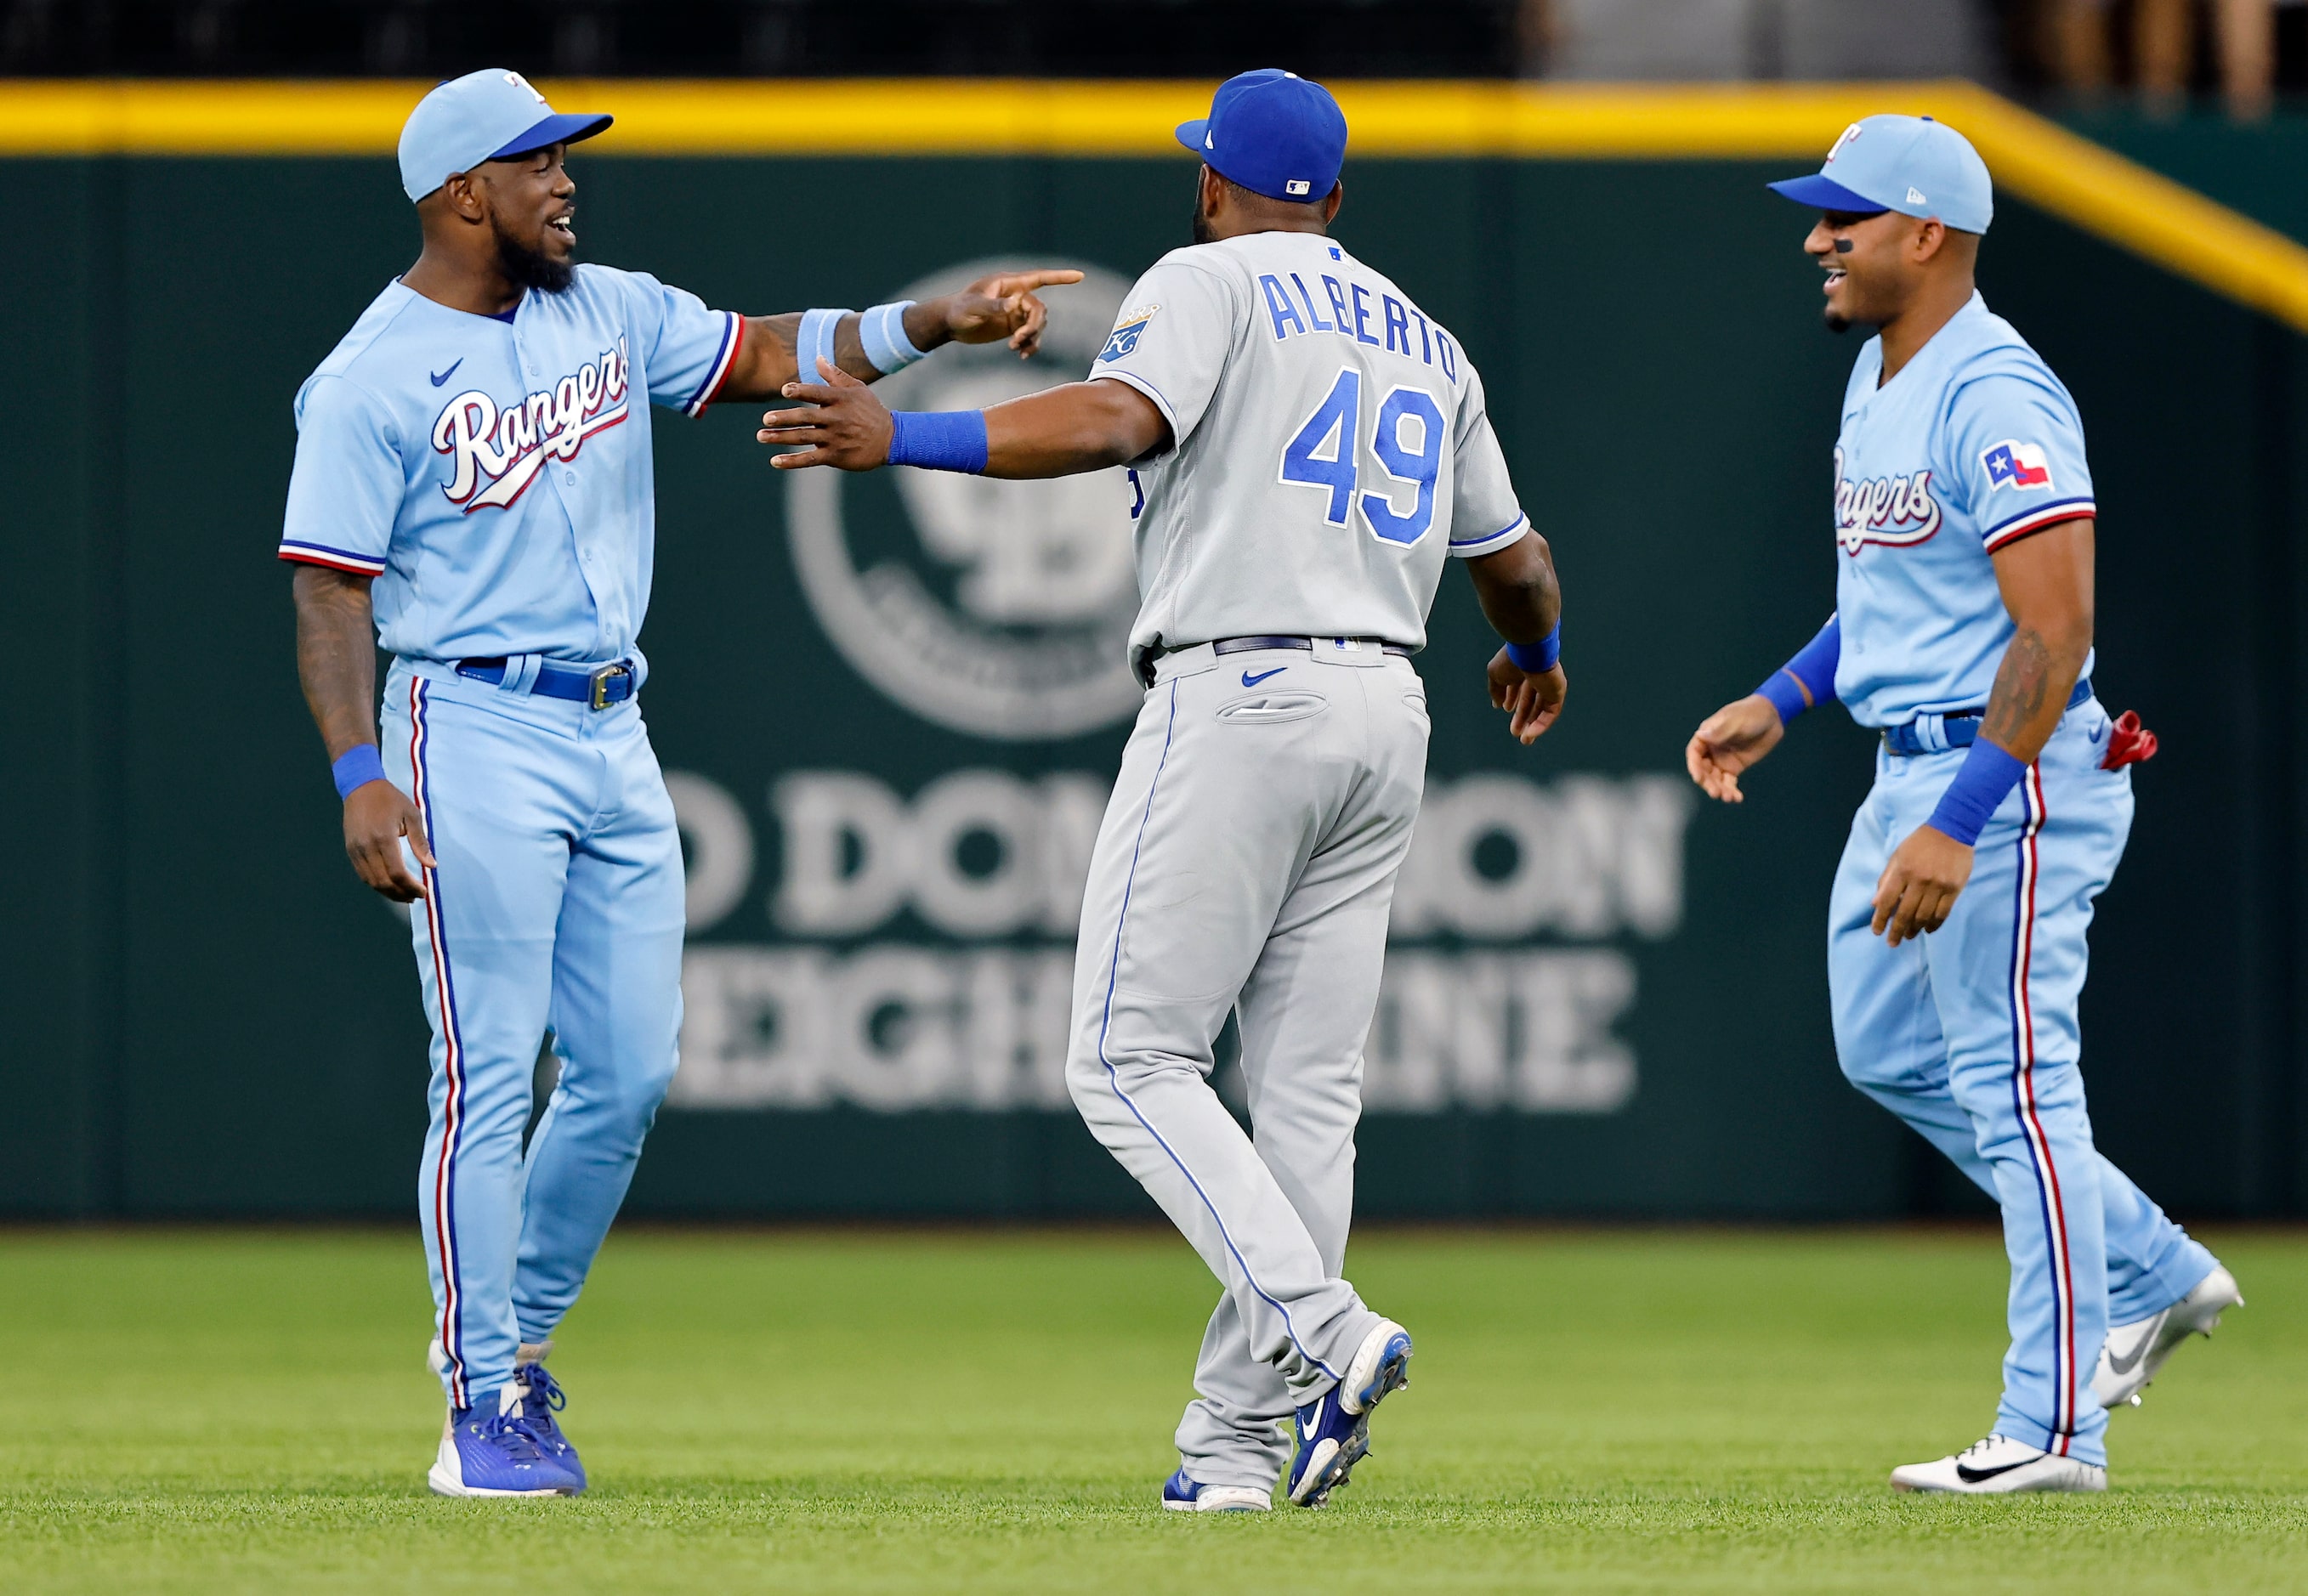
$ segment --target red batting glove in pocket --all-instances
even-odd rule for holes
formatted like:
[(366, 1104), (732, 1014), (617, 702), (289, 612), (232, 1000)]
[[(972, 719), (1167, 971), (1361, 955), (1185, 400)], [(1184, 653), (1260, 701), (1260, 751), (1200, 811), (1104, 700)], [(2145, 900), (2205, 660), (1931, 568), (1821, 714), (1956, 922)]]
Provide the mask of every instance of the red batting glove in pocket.
[(2157, 737), (2142, 725), (2136, 712), (2127, 710), (2113, 723), (2106, 753), (2101, 764), (2101, 769), (2114, 770), (2151, 759), (2158, 750)]

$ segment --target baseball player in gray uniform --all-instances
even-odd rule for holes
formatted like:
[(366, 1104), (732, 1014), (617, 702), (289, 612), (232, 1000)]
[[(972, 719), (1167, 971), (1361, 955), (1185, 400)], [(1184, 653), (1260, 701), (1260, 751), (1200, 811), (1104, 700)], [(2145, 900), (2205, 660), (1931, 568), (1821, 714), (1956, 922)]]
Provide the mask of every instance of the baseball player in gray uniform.
[[(1163, 1505), (1181, 1510), (1265, 1510), (1282, 1472), (1290, 1502), (1319, 1506), (1366, 1451), (1372, 1408), (1405, 1381), (1412, 1341), (1343, 1280), (1363, 1050), (1379, 988), (1391, 900), (1421, 799), (1428, 729), (1424, 688), (1412, 665), (1447, 553), (1467, 559), (1487, 617), (1509, 642), (1489, 665), (1490, 695), (1527, 744), (1560, 713), (1559, 592), (1548, 549), (1519, 508), (1476, 373), (1453, 338), (1391, 282), (1330, 239), (1348, 129), (1337, 104), (1318, 84), (1270, 69), (1233, 78), (1178, 137), (1202, 156), (1193, 247), (1173, 251), (1141, 279), (1089, 380), (971, 413), (888, 413), (867, 388), (831, 367), (785, 391), (822, 408), (770, 412), (760, 433), (783, 468), (903, 465), (1029, 479), (1131, 465), (1141, 607), (1130, 644), (1147, 692), (1092, 857), (1079, 945), (1069, 1084), (1088, 1125), (1175, 1220), (1226, 1287), (1207, 1330)], [(1237, 1014), (1253, 1131), (1246, 1136), (1208, 1083), (1228, 1010)]]

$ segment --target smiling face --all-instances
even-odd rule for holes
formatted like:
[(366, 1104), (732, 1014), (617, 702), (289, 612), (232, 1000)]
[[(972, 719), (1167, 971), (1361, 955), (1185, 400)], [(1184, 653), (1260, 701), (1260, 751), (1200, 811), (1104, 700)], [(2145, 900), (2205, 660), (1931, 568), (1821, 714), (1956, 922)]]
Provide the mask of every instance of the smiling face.
[(1871, 214), (1824, 211), (1804, 241), (1804, 249), (1823, 270), (1824, 321), (1838, 333), (1855, 324), (1881, 327), (1905, 310), (1947, 230), (1941, 224), (1888, 210)]
[(559, 293), (573, 279), (576, 236), (573, 227), (573, 183), (564, 166), (566, 145), (555, 144), (528, 155), (487, 162), (467, 176), (482, 202), (495, 241), (499, 264), (507, 278), (522, 287)]

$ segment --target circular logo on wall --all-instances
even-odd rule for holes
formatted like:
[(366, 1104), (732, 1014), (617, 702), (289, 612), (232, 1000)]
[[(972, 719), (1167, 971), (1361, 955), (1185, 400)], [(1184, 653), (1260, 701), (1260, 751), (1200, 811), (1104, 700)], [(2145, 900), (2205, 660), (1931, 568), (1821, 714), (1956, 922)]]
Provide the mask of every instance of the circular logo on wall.
[[(788, 489), (789, 534), (803, 589), (828, 637), (866, 680), (906, 708), (952, 729), (1004, 740), (1041, 741), (1076, 735), (1132, 715), (1143, 697), (1125, 656), (1137, 603), (1130, 511), (1133, 495), (1121, 468), (1046, 481), (1021, 482), (907, 468), (858, 475), (822, 468), (792, 474)], [(1129, 281), (1088, 263), (1003, 258), (960, 263), (901, 288), (893, 298), (923, 300), (955, 290), (993, 271), (1059, 263), (1084, 270), (1083, 282), (1044, 292), (1050, 313), (1038, 355), (1023, 363), (1003, 344), (951, 346), (876, 384), (891, 409), (977, 409), (1080, 377), (1105, 344)]]

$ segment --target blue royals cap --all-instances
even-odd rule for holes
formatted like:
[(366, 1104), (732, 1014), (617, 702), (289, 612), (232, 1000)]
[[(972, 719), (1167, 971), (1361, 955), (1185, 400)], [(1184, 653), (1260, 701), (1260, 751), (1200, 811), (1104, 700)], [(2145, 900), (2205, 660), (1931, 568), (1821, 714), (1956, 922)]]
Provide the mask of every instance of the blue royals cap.
[(527, 154), (553, 144), (584, 140), (611, 125), (612, 116), (599, 114), (557, 114), (520, 73), (491, 67), (439, 84), (421, 100), (405, 122), (398, 147), (402, 186), (412, 202), (419, 201), (441, 187), (451, 175), (469, 171), (487, 160)]
[(1269, 68), (1244, 73), (1227, 81), (1215, 91), (1209, 116), (1183, 123), (1176, 130), (1179, 142), (1200, 154), (1207, 164), (1239, 186), (1277, 200), (1315, 203), (1326, 198), (1338, 179), (1348, 138), (1346, 119), (1332, 96), (1320, 85), (1283, 70)]
[(1986, 166), (1969, 142), (1953, 129), (1931, 118), (1887, 114), (1870, 116), (1848, 126), (1832, 145), (1819, 174), (1769, 184), (1770, 189), (1800, 203), (1824, 210), (1871, 213), (1890, 210), (1918, 218), (1938, 218), (1948, 228), (1984, 235), (1993, 217), (1992, 183)]

